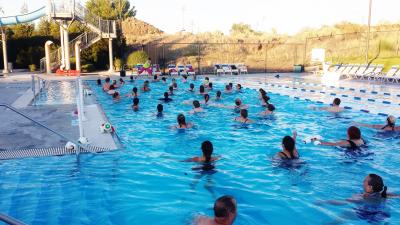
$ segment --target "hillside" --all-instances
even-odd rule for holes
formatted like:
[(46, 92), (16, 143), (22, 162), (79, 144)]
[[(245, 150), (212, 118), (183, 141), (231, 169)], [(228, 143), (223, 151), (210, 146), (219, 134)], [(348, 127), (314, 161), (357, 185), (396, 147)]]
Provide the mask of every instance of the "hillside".
[[(310, 65), (311, 48), (326, 48), (326, 60), (335, 63), (364, 63), (366, 44), (366, 26), (352, 23), (342, 23), (331, 26), (324, 26), (317, 29), (305, 29), (293, 36), (279, 34), (273, 31), (269, 33), (255, 31), (247, 24), (233, 24), (230, 34), (226, 35), (220, 32), (210, 32), (195, 34), (184, 32), (173, 34), (166, 34), (153, 26), (135, 19), (123, 23), (123, 33), (129, 46), (144, 46), (144, 50), (159, 64), (178, 63), (191, 63), (209, 72), (214, 63), (245, 63), (253, 71), (291, 71), (294, 64), (303, 64)], [(400, 60), (399, 55), (399, 24), (383, 24), (371, 28), (369, 59), (377, 59), (371, 63), (387, 63), (386, 68)]]

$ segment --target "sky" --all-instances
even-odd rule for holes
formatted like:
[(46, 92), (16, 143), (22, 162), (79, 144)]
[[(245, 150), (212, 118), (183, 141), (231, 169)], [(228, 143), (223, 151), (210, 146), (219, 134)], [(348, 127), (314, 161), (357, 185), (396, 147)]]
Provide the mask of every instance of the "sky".
[[(220, 31), (228, 33), (233, 23), (241, 23), (250, 24), (253, 29), (260, 31), (270, 31), (275, 28), (279, 33), (294, 34), (302, 29), (306, 27), (319, 27), (323, 25), (330, 25), (344, 21), (367, 24), (368, 20), (368, 8), (369, 0), (130, 0), (131, 4), (135, 6), (137, 10), (137, 18), (149, 23), (168, 33), (174, 33), (184, 29), (189, 32)], [(372, 25), (384, 21), (395, 22), (400, 22), (400, 13), (398, 13), (400, 6), (400, 0), (373, 0), (372, 7)], [(29, 11), (34, 10), (46, 4), (47, 0), (0, 0), (0, 5), (3, 9), (5, 15), (11, 15), (18, 14), (24, 2), (28, 3)]]

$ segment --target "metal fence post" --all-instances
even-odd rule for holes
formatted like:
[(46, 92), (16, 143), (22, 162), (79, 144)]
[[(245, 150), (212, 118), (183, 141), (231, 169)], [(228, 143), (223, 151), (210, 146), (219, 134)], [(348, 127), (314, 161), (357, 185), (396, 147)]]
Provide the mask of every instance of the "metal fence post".
[(33, 94), (33, 105), (36, 105), (36, 100), (35, 102), (36, 98), (36, 93), (35, 80), (35, 76), (33, 75), (31, 75), (31, 87)]

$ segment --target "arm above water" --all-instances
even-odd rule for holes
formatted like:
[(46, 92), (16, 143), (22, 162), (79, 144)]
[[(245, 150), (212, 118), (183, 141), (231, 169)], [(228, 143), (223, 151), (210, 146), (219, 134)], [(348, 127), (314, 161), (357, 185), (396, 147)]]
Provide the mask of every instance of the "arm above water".
[(348, 147), (350, 146), (349, 142), (345, 140), (340, 140), (342, 141), (332, 142), (320, 141), (320, 145), (327, 146), (333, 146)]
[(354, 125), (359, 126), (365, 127), (369, 128), (380, 129), (384, 126), (382, 125), (376, 125), (370, 124), (358, 123), (354, 123)]

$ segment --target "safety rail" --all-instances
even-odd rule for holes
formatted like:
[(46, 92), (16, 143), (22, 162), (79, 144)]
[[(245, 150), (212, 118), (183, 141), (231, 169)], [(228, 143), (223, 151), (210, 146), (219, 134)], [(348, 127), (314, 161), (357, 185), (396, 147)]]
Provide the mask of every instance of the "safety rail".
[(73, 139), (66, 136), (60, 133), (37, 121), (31, 118), (25, 114), (21, 112), (13, 107), (6, 104), (0, 104), (0, 107), (3, 107), (8, 109), (27, 119), (32, 122), (47, 130), (56, 135), (76, 145), (78, 148), (76, 152), (76, 154), (78, 154), (80, 153), (79, 148), (86, 150), (87, 150), (90, 152), (91, 152), (90, 148), (81, 144), (80, 143), (73, 140)]
[(94, 14), (90, 12), (83, 6), (79, 3), (75, 2), (74, 7), (74, 16), (81, 20), (82, 22), (86, 23), (90, 26), (94, 26), (99, 32), (109, 34), (114, 34), (115, 36), (115, 21), (113, 20), (105, 20)]
[(0, 213), (0, 221), (2, 221), (10, 225), (26, 225), (26, 224), (10, 216), (6, 215), (2, 213)]

